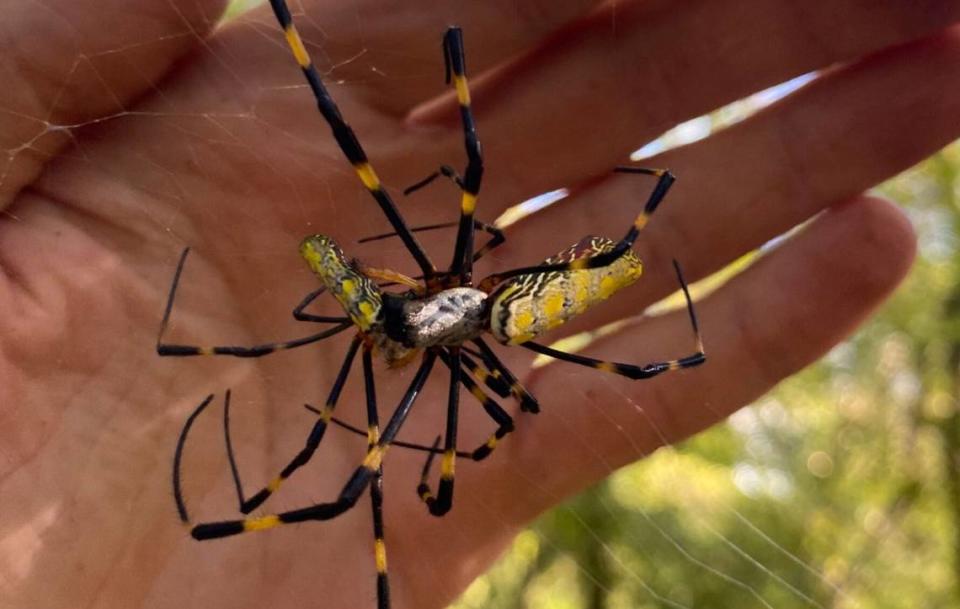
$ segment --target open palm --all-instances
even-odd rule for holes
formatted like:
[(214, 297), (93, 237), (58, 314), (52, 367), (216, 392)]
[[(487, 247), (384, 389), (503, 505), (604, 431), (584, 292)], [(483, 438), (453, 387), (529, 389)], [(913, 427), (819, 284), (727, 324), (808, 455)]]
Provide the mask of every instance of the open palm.
[[(372, 606), (371, 516), (365, 503), (339, 519), (213, 542), (195, 543), (178, 523), (169, 487), (171, 450), (186, 413), (210, 392), (219, 398), (193, 430), (185, 456), (185, 492), (192, 517), (202, 520), (232, 518), (236, 509), (217, 418), (224, 389), (233, 388), (237, 454), (249, 492), (267, 481), (298, 450), (313, 419), (301, 403), (322, 403), (347, 346), (348, 335), (258, 361), (157, 358), (156, 331), (177, 256), (185, 245), (193, 248), (172, 319), (170, 340), (196, 344), (250, 344), (310, 334), (318, 328), (291, 320), (289, 310), (316, 284), (296, 252), (301, 236), (326, 233), (371, 264), (415, 272), (397, 240), (357, 246), (356, 238), (387, 230), (386, 222), (336, 148), (268, 12), (260, 10), (212, 32), (221, 8), (216, 1), (54, 1), (8, 6), (0, 30), (0, 70), (7, 85), (0, 102), (0, 203), (7, 212), (0, 227), (0, 605), (6, 607), (227, 607)], [(913, 256), (913, 232), (897, 208), (859, 193), (927, 156), (960, 134), (960, 33), (945, 28), (960, 16), (959, 2), (834, 2), (826, 9), (787, 2), (617, 2), (598, 10), (587, 0), (553, 3), (477, 2), (455, 11), (431, 3), (303, 2), (295, 18), (316, 60), (329, 66), (330, 88), (389, 189), (410, 185), (443, 163), (463, 165), (457, 113), (443, 81), (440, 36), (450, 22), (464, 27), (479, 131), (488, 163), (477, 216), (488, 221), (517, 201), (560, 186), (579, 186), (569, 199), (507, 230), (508, 241), (477, 272), (533, 263), (590, 233), (619, 237), (653, 185), (641, 177), (608, 174), (633, 148), (672, 125), (807, 71), (827, 69), (815, 83), (731, 129), (644, 163), (672, 169), (680, 179), (636, 247), (648, 270), (645, 280), (570, 326), (572, 332), (636, 314), (675, 288), (669, 259), (679, 258), (690, 278), (700, 278), (820, 212), (810, 225), (698, 305), (710, 360), (704, 367), (639, 383), (558, 362), (530, 373), (528, 352), (499, 350), (541, 401), (543, 414), (518, 416), (518, 429), (486, 463), (461, 467), (454, 510), (442, 520), (429, 517), (413, 493), (423, 455), (395, 449), (386, 458), (387, 533), (395, 607), (442, 607), (491, 561), (524, 521), (615, 468), (716, 422), (812, 361), (854, 329), (903, 277)], [(333, 429), (316, 459), (267, 504), (272, 511), (330, 499), (365, 452), (364, 439)], [(637, 363), (683, 355), (693, 347), (685, 317), (673, 314), (631, 323), (591, 346), (590, 354)], [(450, 184), (437, 184), (399, 203), (410, 225), (453, 220), (459, 198)], [(401, 438), (428, 443), (442, 430), (445, 383), (435, 379), (418, 402)], [(388, 415), (411, 372), (380, 369), (377, 376), (382, 419)], [(464, 397), (462, 444), (470, 446), (488, 435), (492, 424)], [(355, 370), (337, 412), (362, 425), (362, 384)], [(423, 240), (441, 265), (452, 253), (452, 234), (432, 233)]]

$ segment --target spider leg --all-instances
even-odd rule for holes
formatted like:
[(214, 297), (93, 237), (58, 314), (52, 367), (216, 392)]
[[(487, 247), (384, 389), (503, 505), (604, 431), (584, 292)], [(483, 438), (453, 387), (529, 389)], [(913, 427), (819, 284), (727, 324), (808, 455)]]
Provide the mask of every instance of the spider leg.
[(320, 415), (308, 435), (304, 446), (273, 480), (249, 498), (245, 499), (231, 442), (228, 415), (225, 408), (224, 430), (228, 459), (238, 496), (240, 513), (248, 514), (262, 504), (298, 469), (308, 463), (321, 443), (350, 371), (354, 359), (362, 340), (358, 334), (352, 341), (325, 404), (324, 408), (319, 412)]
[(157, 342), (157, 351), (160, 356), (194, 356), (225, 355), (247, 358), (260, 357), (279, 351), (292, 349), (323, 340), (339, 333), (351, 327), (353, 322), (347, 321), (331, 329), (305, 337), (282, 342), (268, 343), (251, 346), (199, 346), (172, 344)]
[[(465, 349), (462, 348), (461, 358), (464, 366), (468, 369), (473, 377), (484, 384), (502, 398), (510, 397), (512, 395), (509, 383), (505, 381), (498, 370), (488, 370), (479, 364), (468, 356)], [(477, 352), (473, 352), (478, 356), (481, 355)]]
[(490, 398), (467, 376), (462, 375), (460, 347), (449, 347), (439, 355), (451, 372), (444, 444), (440, 482), (435, 496), (428, 482), (430, 470), (438, 450), (439, 436), (432, 448), (418, 447), (426, 450), (429, 454), (422, 469), (421, 478), (417, 488), (417, 494), (427, 506), (431, 515), (442, 516), (451, 510), (453, 498), (455, 463), (457, 457), (462, 455), (456, 448), (460, 384), (464, 385), (483, 406), (488, 415), (498, 423), (498, 428), (485, 443), (467, 454), (474, 461), (480, 461), (488, 457), (501, 439), (514, 430), (513, 419), (495, 401)]
[[(377, 469), (370, 484), (370, 493), (373, 523), (375, 567), (377, 574), (377, 602), (378, 609), (388, 609), (390, 605), (390, 594), (387, 570), (387, 558), (383, 517), (383, 467), (381, 463)], [(368, 427), (368, 452), (373, 450), (379, 439), (379, 418), (377, 408), (376, 395), (371, 353), (370, 348), (365, 346), (363, 353), (363, 365)]]
[(643, 209), (636, 218), (626, 234), (610, 251), (583, 257), (567, 262), (524, 267), (509, 270), (491, 275), (480, 282), (478, 289), (489, 293), (498, 284), (514, 276), (589, 269), (607, 266), (619, 258), (631, 248), (639, 233), (646, 225), (654, 212), (676, 179), (668, 170), (636, 167), (616, 167), (615, 172), (644, 174), (655, 176), (658, 180)]
[(480, 143), (477, 136), (475, 120), (471, 108), (470, 94), (465, 72), (465, 54), (461, 29), (457, 27), (450, 27), (444, 37), (443, 46), (448, 82), (452, 79), (457, 93), (464, 135), (464, 142), (468, 160), (462, 181), (461, 214), (450, 270), (451, 275), (459, 274), (461, 285), (471, 285), (472, 280), (473, 224), (473, 215), (483, 173), (483, 161)]
[[(485, 442), (472, 451), (468, 451), (469, 457), (475, 461), (480, 461), (488, 456), (503, 437), (515, 430), (512, 417), (495, 401), (486, 394), (469, 376), (461, 375), (460, 382), (482, 406), (489, 417), (497, 424), (497, 428)], [(446, 354), (441, 353), (441, 357), (447, 366), (451, 367), (453, 363)]]
[[(461, 383), (481, 404), (488, 415), (497, 423), (498, 427), (488, 440), (473, 450), (456, 450), (455, 454), (457, 458), (479, 461), (487, 457), (499, 441), (514, 429), (512, 417), (498, 404), (488, 396), (466, 375), (461, 375), (460, 379)], [(433, 447), (406, 441), (394, 440), (390, 445), (413, 450), (435, 454), (446, 453), (445, 449), (439, 448), (437, 444)], [(330, 422), (358, 436), (367, 436), (368, 432), (332, 416)], [(323, 411), (306, 404), (307, 409), (319, 415)]]
[(340, 323), (350, 319), (346, 317), (338, 317), (320, 316), (302, 312), (308, 306), (321, 294), (327, 289), (323, 286), (315, 290), (306, 295), (300, 303), (293, 310), (292, 315), (296, 320), (301, 321), (323, 323)]
[(697, 366), (705, 362), (705, 356), (701, 351), (692, 355), (677, 359), (651, 363), (640, 366), (629, 364), (605, 361), (556, 350), (541, 344), (529, 341), (519, 345), (528, 349), (555, 359), (581, 365), (624, 376), (636, 380), (648, 379), (667, 371)]
[[(491, 235), (491, 239), (482, 247), (473, 253), (473, 263), (506, 241), (504, 233), (497, 227), (493, 225), (474, 220), (474, 230), (483, 230)], [(454, 169), (446, 165), (442, 165), (439, 171), (435, 172), (426, 178), (404, 190), (404, 194), (408, 195), (428, 185), (441, 175), (450, 179), (461, 191), (465, 190), (464, 181)], [(422, 230), (430, 230), (458, 226), (460, 222), (451, 222), (423, 227)], [(367, 238), (359, 241), (373, 240), (375, 238)], [(377, 237), (380, 238), (393, 235), (389, 234)]]
[(427, 481), (430, 464), (436, 453), (431, 453), (423, 470), (420, 482), (417, 488), (417, 494), (426, 505), (431, 515), (442, 516), (448, 512), (452, 506), (455, 477), (456, 444), (458, 425), (459, 398), (461, 379), (461, 355), (459, 347), (449, 347), (441, 357), (450, 370), (450, 376), (446, 424), (444, 436), (444, 451), (441, 468), (441, 475), (437, 493), (435, 496)]
[(477, 261), (501, 245), (506, 242), (506, 237), (501, 229), (493, 225), (477, 222), (476, 224), (482, 229), (493, 236), (482, 247), (474, 251), (473, 262)]
[[(424, 232), (442, 229), (457, 226), (458, 222), (446, 222), (427, 225), (423, 225), (410, 228), (411, 232)], [(357, 243), (366, 243), (385, 239), (396, 236), (396, 232), (387, 232), (361, 238), (357, 240)]]
[[(492, 236), (481, 248), (474, 252), (473, 261), (475, 262), (507, 241), (502, 230), (496, 226), (474, 219), (474, 230), (483, 230)], [(450, 222), (410, 228), (411, 232), (428, 231), (458, 226), (459, 222)], [(387, 238), (397, 235), (393, 232), (370, 236), (359, 239), (358, 244)], [(390, 281), (379, 284), (379, 287), (388, 287), (399, 284), (410, 285), (404, 281)], [(434, 279), (441, 279), (450, 274), (441, 272), (434, 275)], [(421, 280), (424, 276), (416, 276), (408, 279)]]
[(319, 111), (330, 127), (334, 137), (346, 158), (353, 166), (360, 180), (374, 198), (426, 277), (431, 277), (436, 269), (424, 250), (410, 231), (389, 194), (384, 190), (380, 181), (351, 127), (345, 122), (337, 105), (329, 94), (316, 69), (292, 20), (291, 14), (285, 0), (270, 0), (271, 6), (280, 25), (284, 31), (287, 42), (309, 85), (316, 100)]
[(640, 366), (629, 364), (609, 362), (570, 353), (559, 351), (532, 341), (525, 342), (520, 345), (533, 351), (556, 359), (613, 373), (637, 380), (650, 378), (667, 371), (698, 366), (706, 361), (703, 343), (691, 297), (679, 265), (675, 259), (673, 263), (686, 302), (686, 306), (696, 343), (697, 350), (694, 354), (678, 359), (650, 363)]
[[(444, 453), (443, 449), (439, 448), (439, 443), (435, 446), (427, 446), (420, 444), (398, 440), (394, 440), (391, 444), (392, 447), (396, 447), (408, 449), (416, 451), (432, 453)], [(359, 436), (367, 437), (368, 433), (361, 429), (334, 416), (331, 418), (331, 422), (345, 430)], [(457, 458), (471, 458), (471, 453), (467, 451), (458, 450), (456, 454)], [(322, 412), (308, 405), (304, 405), (306, 409), (316, 413)]]
[[(351, 326), (352, 322), (347, 317), (329, 317), (311, 316), (317, 319), (303, 319), (307, 321), (318, 321), (340, 324), (334, 327), (309, 336), (281, 342), (275, 342), (252, 346), (195, 346), (164, 343), (162, 339), (168, 325), (178, 286), (189, 251), (187, 247), (182, 253), (175, 272), (158, 334), (156, 348), (159, 355), (168, 356), (228, 355), (238, 357), (259, 357), (282, 350), (292, 349), (319, 341), (335, 335)], [(294, 316), (313, 299), (319, 292), (314, 292), (294, 310)]]
[(474, 344), (480, 349), (482, 359), (490, 370), (501, 375), (506, 383), (509, 384), (511, 392), (520, 403), (521, 411), (528, 412), (535, 414), (540, 411), (539, 403), (523, 386), (511, 372), (499, 359), (493, 351), (481, 337), (473, 340)]
[(403, 190), (404, 196), (408, 196), (413, 193), (429, 185), (442, 175), (452, 181), (461, 189), (463, 189), (463, 180), (451, 166), (443, 164), (439, 169), (423, 179)]
[[(498, 423), (498, 427), (488, 440), (473, 450), (456, 450), (454, 455), (458, 458), (480, 461), (486, 458), (493, 450), (502, 438), (514, 430), (512, 417), (501, 407), (481, 390), (469, 377), (461, 375), (461, 383), (481, 404), (492, 419)], [(390, 445), (427, 453), (433, 455), (446, 453), (445, 449), (439, 448), (440, 435), (433, 447), (415, 443), (395, 440)], [(367, 436), (368, 434), (359, 428), (343, 421), (334, 416), (330, 420), (334, 424), (358, 436)], [(429, 476), (429, 469), (433, 459), (429, 459), (423, 470)], [(305, 404), (307, 409), (317, 413), (322, 411)]]
[(512, 417), (495, 401), (488, 396), (475, 384), (469, 378), (464, 377), (464, 384), (476, 400), (480, 402), (487, 414), (496, 422), (498, 426), (485, 442), (470, 452), (470, 458), (475, 461), (480, 461), (488, 457), (498, 444), (505, 436), (514, 431), (514, 423)]
[[(475, 250), (473, 257), (473, 261), (475, 262), (506, 241), (506, 237), (502, 230), (494, 225), (477, 220), (474, 220), (474, 230), (481, 230), (491, 235), (491, 238), (479, 249)], [(423, 232), (459, 226), (459, 222), (449, 222), (429, 225), (425, 225), (411, 228), (410, 232)], [(395, 236), (396, 232), (389, 232), (370, 236), (359, 239), (357, 243), (364, 243), (384, 239)]]
[(251, 518), (205, 523), (194, 526), (190, 533), (195, 539), (202, 540), (224, 537), (272, 528), (285, 524), (315, 520), (328, 520), (336, 517), (354, 506), (363, 492), (372, 481), (380, 467), (384, 455), (405, 421), (417, 396), (428, 378), (436, 358), (435, 351), (427, 351), (415, 376), (404, 396), (395, 410), (375, 445), (368, 449), (366, 456), (345, 484), (336, 501), (314, 504), (303, 508)]
[(387, 269), (382, 269), (364, 266), (360, 269), (362, 274), (376, 281), (383, 281), (384, 283), (377, 284), (381, 287), (395, 285), (403, 285), (411, 289), (416, 293), (422, 295), (425, 288), (413, 278), (409, 277), (398, 272)]
[[(182, 522), (189, 523), (189, 518), (182, 492), (181, 473), (182, 454), (190, 430), (197, 417), (204, 411), (214, 398), (214, 394), (209, 394), (194, 410), (188, 417), (179, 435), (175, 450), (173, 464), (173, 476), (172, 480), (174, 496), (179, 516)], [(228, 389), (225, 400), (229, 403), (230, 393)]]

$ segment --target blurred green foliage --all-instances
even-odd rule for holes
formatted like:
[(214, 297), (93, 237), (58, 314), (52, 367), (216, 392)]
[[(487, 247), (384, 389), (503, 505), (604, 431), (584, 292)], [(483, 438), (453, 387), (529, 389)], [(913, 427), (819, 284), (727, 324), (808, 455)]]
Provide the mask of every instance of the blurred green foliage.
[(546, 515), (516, 539), (512, 549), (453, 606), (457, 609), (639, 609), (669, 607), (814, 607), (878, 609), (910, 607), (943, 608), (960, 606), (960, 423), (957, 406), (960, 349), (960, 259), (956, 242), (960, 229), (960, 143), (955, 145), (877, 189), (905, 206), (920, 235), (920, 254), (908, 279), (869, 323), (820, 361), (719, 426), (620, 471), (604, 483)]

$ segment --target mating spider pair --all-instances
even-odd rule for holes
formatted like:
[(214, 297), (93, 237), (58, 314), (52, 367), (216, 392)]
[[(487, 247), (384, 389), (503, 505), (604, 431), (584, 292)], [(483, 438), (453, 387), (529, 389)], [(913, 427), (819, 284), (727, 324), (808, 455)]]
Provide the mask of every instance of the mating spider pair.
[[(369, 487), (373, 508), (378, 605), (382, 609), (389, 606), (382, 510), (382, 458), (392, 443), (430, 452), (417, 491), (431, 514), (441, 516), (452, 507), (456, 458), (483, 460), (513, 428), (513, 418), (479, 386), (480, 382), (501, 398), (514, 397), (523, 411), (537, 413), (540, 406), (496, 355), (481, 335), (489, 332), (500, 344), (519, 345), (549, 357), (637, 379), (649, 378), (666, 371), (700, 365), (705, 359), (693, 307), (678, 265), (674, 263), (696, 339), (697, 352), (687, 357), (640, 366), (608, 362), (555, 350), (532, 340), (638, 280), (643, 266), (630, 247), (675, 180), (668, 171), (621, 166), (616, 171), (656, 176), (656, 187), (621, 241), (590, 236), (538, 264), (493, 274), (475, 285), (472, 276), (473, 262), (506, 240), (500, 231), (473, 218), (484, 169), (465, 73), (464, 50), (460, 28), (449, 28), (442, 41), (448, 81), (452, 80), (457, 93), (468, 161), (462, 177), (446, 167), (407, 190), (420, 189), (442, 173), (453, 180), (462, 192), (459, 222), (410, 229), (378, 178), (358, 140), (324, 86), (298, 34), (284, 0), (270, 0), (291, 49), (342, 152), (392, 225), (393, 232), (370, 238), (399, 237), (422, 271), (420, 281), (393, 271), (364, 268), (349, 260), (333, 240), (320, 234), (305, 238), (300, 247), (301, 254), (323, 284), (294, 308), (293, 316), (300, 321), (333, 325), (326, 330), (295, 340), (249, 347), (229, 346), (201, 347), (162, 343), (188, 250), (181, 257), (171, 287), (156, 348), (161, 356), (226, 355), (240, 357), (256, 357), (317, 342), (352, 328), (356, 331), (326, 402), (303, 447), (278, 476), (249, 498), (244, 497), (227, 428), (227, 452), (243, 515), (249, 513), (266, 501), (295, 471), (311, 460), (333, 418), (333, 413), (358, 351), (362, 351), (368, 425), (368, 451), (335, 500), (269, 515), (199, 524), (190, 530), (193, 537), (200, 540), (224, 537), (296, 522), (331, 519), (351, 508)], [(395, 440), (438, 359), (450, 370), (443, 448), (407, 444)], [(421, 357), (415, 376), (381, 432), (371, 360), (375, 352), (396, 368)], [(458, 410), (461, 385), (478, 400), (497, 427), (486, 442), (469, 452), (457, 451)], [(438, 271), (413, 233), (456, 224), (457, 232), (452, 261), (447, 271)], [(192, 421), (213, 401), (210, 395), (190, 414), (177, 443), (174, 465), (174, 492), (181, 520), (189, 521), (180, 486), (180, 460)], [(330, 317), (303, 312), (325, 290), (335, 297), (347, 315)], [(443, 453), (440, 480), (435, 493), (428, 482), (430, 465), (436, 453)], [(474, 230), (484, 230), (493, 236), (479, 251), (474, 248)], [(403, 292), (384, 291), (386, 282), (407, 287)]]

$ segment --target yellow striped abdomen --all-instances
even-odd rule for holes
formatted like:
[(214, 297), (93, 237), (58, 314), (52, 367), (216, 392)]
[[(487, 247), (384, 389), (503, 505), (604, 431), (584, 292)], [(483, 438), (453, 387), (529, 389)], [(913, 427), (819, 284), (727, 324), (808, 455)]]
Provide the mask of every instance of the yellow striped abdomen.
[[(638, 280), (642, 272), (642, 263), (633, 251), (629, 250), (612, 264), (600, 268), (519, 276), (505, 282), (493, 297), (490, 319), (490, 331), (500, 343), (516, 345), (530, 340), (578, 315)], [(579, 242), (545, 260), (544, 265), (565, 262), (613, 250), (617, 242), (601, 237), (586, 237)]]

